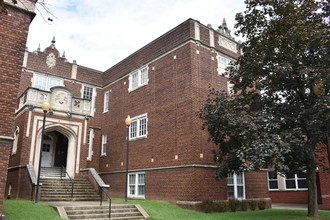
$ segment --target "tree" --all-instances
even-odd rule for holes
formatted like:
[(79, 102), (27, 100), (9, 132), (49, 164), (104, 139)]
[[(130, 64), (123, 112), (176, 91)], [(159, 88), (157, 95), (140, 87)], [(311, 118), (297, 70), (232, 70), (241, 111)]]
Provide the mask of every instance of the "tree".
[(330, 106), (329, 53), (330, 49), (329, 36), (329, 22), (330, 8), (326, 0), (246, 0), (246, 10), (236, 15), (236, 34), (240, 34), (247, 39), (242, 45), (243, 54), (236, 63), (231, 63), (227, 69), (227, 75), (233, 86), (233, 92), (231, 96), (222, 91), (211, 90), (206, 103), (201, 109), (198, 115), (204, 122), (203, 128), (208, 130), (210, 140), (219, 146), (219, 151), (214, 152), (215, 161), (220, 163), (217, 173), (218, 178), (226, 177), (230, 172), (240, 172), (272, 168), (279, 173), (286, 174), (305, 172), (307, 177), (309, 199), (308, 204), (308, 216), (318, 217), (316, 182), (316, 167), (329, 167), (326, 154), (326, 147), (328, 143), (328, 137)]

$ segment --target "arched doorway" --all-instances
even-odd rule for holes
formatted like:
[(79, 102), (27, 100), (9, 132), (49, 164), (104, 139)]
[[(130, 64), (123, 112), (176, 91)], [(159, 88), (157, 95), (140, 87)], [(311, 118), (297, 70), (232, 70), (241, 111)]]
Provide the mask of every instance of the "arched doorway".
[(40, 153), (40, 148), (42, 151), (41, 166), (41, 176), (46, 177), (52, 177), (52, 175), (47, 176), (47, 173), (43, 173), (42, 171), (49, 170), (57, 170), (54, 168), (60, 168), (63, 166), (71, 178), (74, 178), (74, 174), (76, 158), (75, 151), (76, 153), (76, 136), (74, 132), (69, 128), (65, 127), (62, 125), (53, 125), (45, 128), (44, 143), (41, 149), (40, 147), (41, 143), (41, 131), (38, 133), (35, 148), (35, 158), (34, 162), (35, 172), (38, 173), (38, 164)]
[(53, 131), (45, 133), (44, 138), (44, 142), (42, 148), (42, 154), (41, 167), (66, 167), (67, 158), (68, 144), (68, 138), (61, 133), (57, 131)]

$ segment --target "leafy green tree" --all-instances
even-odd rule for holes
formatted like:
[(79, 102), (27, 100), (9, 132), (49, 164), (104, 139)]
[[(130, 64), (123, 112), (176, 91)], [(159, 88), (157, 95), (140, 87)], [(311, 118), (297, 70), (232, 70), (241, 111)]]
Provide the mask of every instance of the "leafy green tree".
[(208, 129), (210, 140), (219, 146), (219, 151), (214, 152), (214, 159), (221, 164), (217, 171), (217, 178), (225, 177), (231, 172), (240, 172), (271, 168), (283, 174), (306, 172), (309, 198), (308, 205), (308, 216), (318, 217), (317, 199), (316, 172), (317, 167), (328, 167), (327, 153), (330, 106), (329, 53), (330, 49), (329, 36), (329, 17), (330, 13), (328, 1), (324, 0), (246, 0), (246, 10), (236, 15), (236, 22), (237, 34), (241, 34), (246, 40), (242, 45), (243, 54), (236, 63), (232, 63), (227, 69), (227, 74), (233, 86), (233, 92), (231, 96), (222, 91), (211, 90), (207, 102), (200, 110), (199, 116), (204, 122), (204, 129)]

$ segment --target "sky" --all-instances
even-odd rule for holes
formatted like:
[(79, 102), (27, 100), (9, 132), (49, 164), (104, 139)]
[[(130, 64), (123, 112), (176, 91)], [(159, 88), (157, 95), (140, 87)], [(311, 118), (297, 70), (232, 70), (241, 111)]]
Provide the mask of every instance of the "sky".
[[(183, 22), (190, 18), (197, 20), (205, 25), (211, 24), (215, 30), (222, 24), (223, 18), (226, 18), (228, 27), (234, 34), (235, 15), (239, 12), (243, 12), (245, 8), (244, 0), (96, 0), (44, 0), (51, 14), (50, 16), (39, 3), (37, 5), (36, 16), (31, 23), (27, 43), (28, 51), (35, 51), (39, 45), (42, 51), (51, 44), (51, 40), (55, 35), (56, 43), (56, 47), (62, 55), (65, 50), (66, 59), (70, 62), (76, 60), (77, 64), (97, 70), (104, 71), (122, 60), (144, 46), (177, 26)], [(48, 21), (49, 16), (53, 21)], [(240, 40), (236, 36), (235, 40)]]

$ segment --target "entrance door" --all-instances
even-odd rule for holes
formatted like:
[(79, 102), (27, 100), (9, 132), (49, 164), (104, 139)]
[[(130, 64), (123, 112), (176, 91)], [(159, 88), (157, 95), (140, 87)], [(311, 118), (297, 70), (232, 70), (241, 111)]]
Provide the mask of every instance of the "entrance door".
[(44, 135), (44, 142), (42, 148), (42, 157), (41, 166), (44, 167), (52, 167), (53, 165), (53, 154), (54, 152), (53, 141), (52, 137), (48, 135)]

